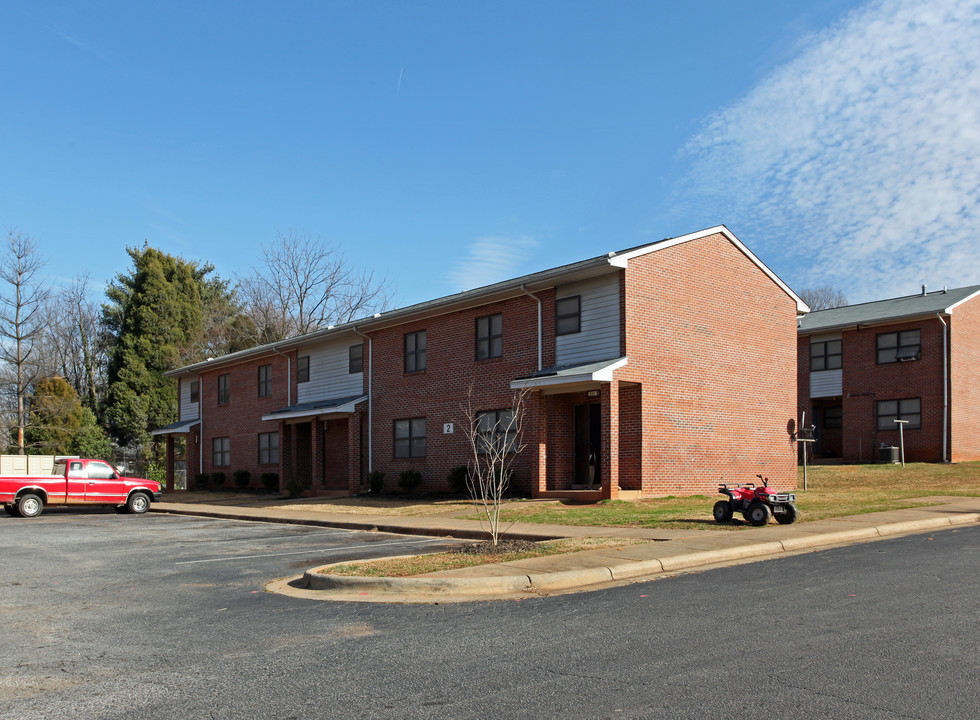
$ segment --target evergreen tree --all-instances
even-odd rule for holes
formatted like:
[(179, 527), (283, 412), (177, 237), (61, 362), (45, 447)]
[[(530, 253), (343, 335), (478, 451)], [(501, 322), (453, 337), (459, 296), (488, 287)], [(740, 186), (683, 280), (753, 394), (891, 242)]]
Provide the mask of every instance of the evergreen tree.
[(56, 376), (39, 380), (35, 385), (30, 402), (30, 421), (25, 433), (26, 444), (32, 454), (59, 455), (70, 454), (96, 458), (107, 458), (111, 450), (109, 441), (102, 429), (97, 425), (95, 417), (91, 410), (82, 406), (75, 390), (64, 378)]
[(119, 274), (107, 290), (108, 303), (103, 306), (103, 317), (108, 335), (109, 363), (107, 376), (109, 388), (105, 409), (105, 418), (113, 435), (121, 445), (141, 444), (149, 440), (149, 429), (166, 425), (176, 420), (177, 400), (175, 382), (162, 376), (164, 372), (196, 359), (203, 328), (202, 285), (213, 268), (171, 256), (144, 244), (143, 248), (127, 248), (134, 265), (129, 274)]

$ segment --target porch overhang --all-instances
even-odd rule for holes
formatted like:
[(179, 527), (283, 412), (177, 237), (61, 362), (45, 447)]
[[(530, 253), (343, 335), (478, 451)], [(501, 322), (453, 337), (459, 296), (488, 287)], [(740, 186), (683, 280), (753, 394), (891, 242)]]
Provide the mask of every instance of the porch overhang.
[(356, 405), (367, 400), (368, 396), (365, 394), (292, 405), (262, 416), (262, 421), (285, 421), (319, 417), (326, 418), (348, 415), (354, 412)]
[(192, 419), (194, 420), (180, 421), (161, 428), (155, 429), (150, 431), (150, 436), (161, 436), (185, 434), (189, 433), (192, 427), (200, 424), (200, 419)]
[(628, 364), (628, 358), (621, 357), (594, 362), (545, 368), (530, 375), (517, 378), (511, 381), (510, 387), (514, 390), (530, 389), (545, 392), (566, 392), (582, 389), (589, 389), (612, 381), (614, 371)]

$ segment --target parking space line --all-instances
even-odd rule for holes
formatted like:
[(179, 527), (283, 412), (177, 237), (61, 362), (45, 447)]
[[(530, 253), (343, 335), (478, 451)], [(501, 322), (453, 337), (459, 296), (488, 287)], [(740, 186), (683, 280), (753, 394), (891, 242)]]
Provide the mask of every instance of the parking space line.
[(334, 551), (357, 550), (361, 549), (399, 545), (418, 545), (445, 542), (443, 538), (434, 538), (418, 541), (398, 541), (389, 543), (379, 542), (369, 543), (361, 545), (326, 548), (312, 548), (304, 550), (276, 553), (259, 554), (202, 559), (176, 562), (175, 565), (180, 565), (210, 563), (235, 560), (253, 559), (325, 552)]

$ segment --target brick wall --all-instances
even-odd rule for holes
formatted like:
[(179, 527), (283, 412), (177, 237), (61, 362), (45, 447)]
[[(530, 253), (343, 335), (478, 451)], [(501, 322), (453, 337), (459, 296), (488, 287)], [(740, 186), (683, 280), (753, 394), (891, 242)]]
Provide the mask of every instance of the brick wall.
[[(258, 434), (279, 431), (278, 423), (261, 420), (262, 415), (287, 406), (287, 364), (285, 356), (275, 354), (266, 357), (201, 373), (200, 399), (204, 425), (203, 448), (204, 473), (225, 472), (228, 486), (233, 484), (232, 473), (238, 470), (250, 471), (252, 485), (260, 486), (260, 474), (266, 472), (281, 472), (278, 464), (260, 465), (258, 461)], [(216, 437), (228, 437), (230, 441), (230, 466), (214, 467), (212, 460), (212, 440)], [(258, 369), (260, 365), (272, 365), (272, 387), (270, 396), (258, 398)], [(230, 402), (221, 405), (217, 403), (217, 377), (223, 374), (230, 374)], [(295, 355), (293, 355), (293, 383), (292, 398), (295, 399)], [(286, 452), (286, 446), (280, 432), (280, 453)]]
[[(465, 408), (470, 387), (474, 411), (508, 409), (512, 402), (511, 379), (537, 371), (537, 303), (531, 297), (523, 296), (477, 308), (442, 315), (370, 333), (373, 344), (373, 469), (386, 473), (386, 488), (395, 488), (401, 470), (416, 469), (423, 475), (422, 491), (447, 490), (446, 478), (451, 468), (467, 463), (471, 452), (466, 436)], [(419, 458), (394, 458), (394, 420), (417, 418), (426, 418), (426, 456)], [(503, 357), (475, 361), (475, 318), (503, 313)], [(427, 357), (425, 370), (406, 373), (404, 369), (404, 334), (426, 330)], [(537, 294), (542, 300), (544, 367), (554, 363), (554, 292), (549, 290)], [(521, 454), (514, 466), (516, 485), (528, 493), (536, 481), (534, 452), (530, 450)], [(524, 439), (532, 443), (536, 440), (535, 428), (529, 428)], [(452, 423), (454, 431), (450, 434), (443, 432), (446, 423)]]
[(796, 416), (796, 302), (722, 235), (712, 235), (630, 260), (626, 278), (626, 341), (629, 364), (616, 372), (617, 379), (641, 383), (643, 493), (649, 495), (713, 493), (719, 481), (752, 481), (757, 472), (766, 475), (777, 488), (796, 487), (796, 447), (787, 429)]
[(951, 462), (980, 461), (980, 297), (976, 297), (955, 308), (950, 319), (950, 376), (951, 384), (950, 407), (951, 412), (950, 435)]

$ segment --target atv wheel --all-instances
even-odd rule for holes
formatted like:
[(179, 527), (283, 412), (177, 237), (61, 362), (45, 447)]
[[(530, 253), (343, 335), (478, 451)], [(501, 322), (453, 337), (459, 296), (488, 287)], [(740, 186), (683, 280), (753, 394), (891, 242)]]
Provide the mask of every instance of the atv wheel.
[(763, 526), (767, 524), (770, 518), (771, 514), (770, 508), (766, 504), (759, 502), (754, 502), (748, 508), (744, 514), (746, 520), (754, 526)]
[(796, 506), (790, 503), (783, 506), (783, 512), (773, 514), (778, 524), (791, 524), (796, 521), (798, 514)]
[(731, 521), (733, 514), (731, 503), (727, 501), (717, 501), (713, 508), (713, 515), (715, 520), (720, 523), (725, 523)]

